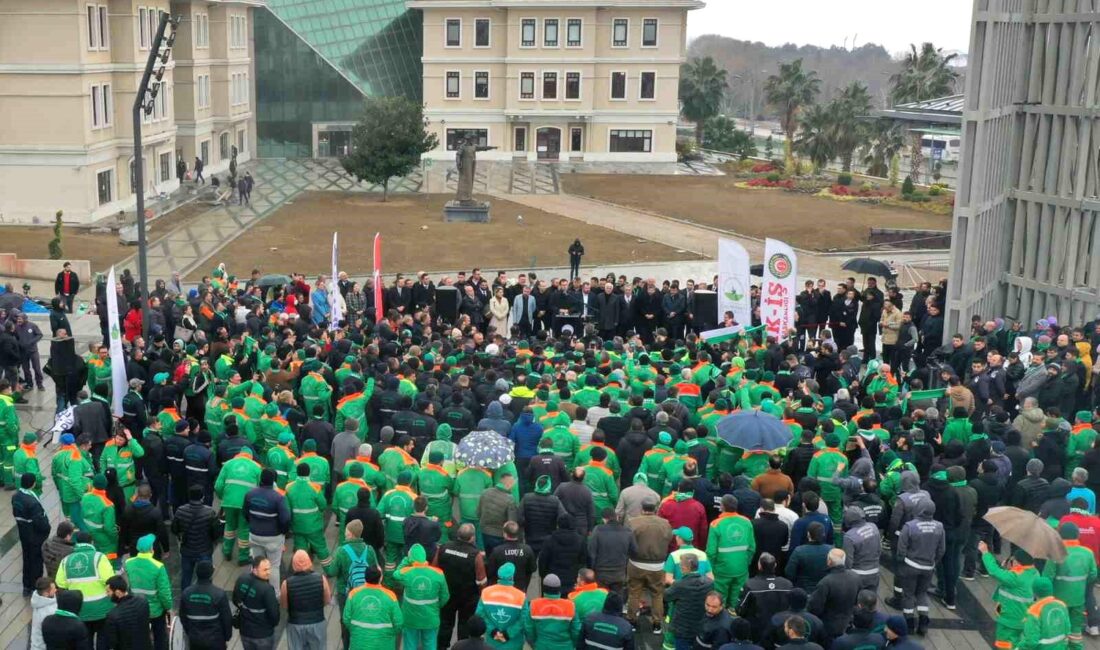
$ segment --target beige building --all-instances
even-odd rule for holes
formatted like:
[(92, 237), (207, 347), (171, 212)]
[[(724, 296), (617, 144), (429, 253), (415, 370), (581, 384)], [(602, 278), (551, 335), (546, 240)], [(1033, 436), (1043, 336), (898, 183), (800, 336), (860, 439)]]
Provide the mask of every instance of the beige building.
[(132, 106), (162, 11), (182, 17), (153, 112), (143, 117), (145, 195), (148, 199), (177, 188), (176, 163), (181, 157), (192, 169), (196, 155), (205, 160), (205, 176), (227, 168), (233, 145), (239, 149), (238, 162), (247, 161), (253, 148), (255, 125), (252, 110), (252, 12), (263, 0), (1, 0), (0, 7), (0, 123), (0, 222), (51, 221), (56, 210), (63, 209), (65, 221), (83, 223), (134, 208), (134, 191)]
[(423, 95), (430, 127), (437, 133), (441, 146), (427, 156), (450, 160), (456, 141), (468, 136), (497, 149), (481, 155), (484, 159), (619, 161), (675, 161), (679, 70), (686, 57), (686, 27), (688, 11), (705, 5), (696, 0), (408, 0), (407, 7), (423, 10)]

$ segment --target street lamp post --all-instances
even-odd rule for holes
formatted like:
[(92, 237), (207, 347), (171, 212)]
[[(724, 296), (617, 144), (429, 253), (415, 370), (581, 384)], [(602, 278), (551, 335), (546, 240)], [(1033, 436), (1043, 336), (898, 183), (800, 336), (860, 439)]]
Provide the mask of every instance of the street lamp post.
[[(148, 281), (146, 223), (144, 203), (144, 174), (142, 150), (142, 115), (153, 113), (157, 94), (160, 92), (167, 62), (175, 39), (175, 31), (180, 19), (171, 17), (168, 13), (162, 12), (140, 83), (136, 93), (132, 111), (134, 147), (134, 165), (138, 242), (138, 265), (140, 292), (142, 307), (142, 334), (147, 340), (149, 333), (149, 296)], [(171, 24), (171, 33), (165, 38), (165, 30)], [(159, 58), (161, 65), (154, 74), (154, 68)], [(156, 81), (149, 83), (154, 76)], [(161, 45), (165, 46), (161, 53)]]

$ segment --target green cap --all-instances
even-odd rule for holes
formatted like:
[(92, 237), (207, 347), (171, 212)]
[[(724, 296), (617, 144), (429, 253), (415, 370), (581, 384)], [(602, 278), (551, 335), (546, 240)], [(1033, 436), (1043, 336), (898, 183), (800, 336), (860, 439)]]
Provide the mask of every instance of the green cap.
[(279, 435), (278, 442), (280, 444), (289, 444), (294, 440), (293, 435), (289, 432), (284, 431)]
[(675, 536), (687, 542), (693, 542), (694, 538), (694, 534), (692, 530), (686, 526), (682, 526), (672, 531)]
[(511, 584), (514, 578), (516, 569), (514, 564), (510, 562), (506, 562), (498, 568), (497, 573), (498, 582), (505, 584)]
[(31, 444), (36, 443), (38, 439), (36, 434), (32, 432), (24, 433), (23, 440), (23, 444)]
[(317, 448), (317, 441), (311, 438), (305, 440), (302, 445), (303, 451), (308, 451), (315, 452)]
[(670, 434), (665, 431), (661, 431), (658, 436), (658, 440), (660, 444), (669, 445), (672, 443), (672, 438)]
[(146, 534), (138, 539), (136, 543), (136, 548), (139, 553), (143, 553), (152, 551), (156, 538), (154, 534)]
[(102, 474), (96, 474), (93, 478), (92, 482), (92, 486), (96, 489), (105, 489), (107, 486), (107, 481), (106, 477)]

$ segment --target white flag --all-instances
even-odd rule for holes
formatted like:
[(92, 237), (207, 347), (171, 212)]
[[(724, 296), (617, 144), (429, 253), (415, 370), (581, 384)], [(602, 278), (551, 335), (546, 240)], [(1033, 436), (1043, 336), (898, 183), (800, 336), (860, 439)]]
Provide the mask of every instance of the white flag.
[(773, 336), (780, 341), (786, 338), (789, 330), (795, 326), (795, 313), (797, 290), (797, 257), (793, 249), (785, 242), (768, 238), (766, 242), (762, 289), (760, 302), (761, 318), (768, 336)]
[(118, 308), (115, 274), (113, 265), (108, 273), (106, 296), (108, 315), (109, 348), (112, 373), (112, 414), (116, 417), (121, 417), (123, 413), (122, 401), (128, 390), (126, 372), (126, 362), (123, 350)]
[(338, 233), (334, 232), (332, 243), (332, 274), (330, 292), (331, 314), (329, 329), (334, 330), (339, 328), (339, 324), (342, 318), (341, 314), (340, 289), (338, 283)]
[(751, 285), (750, 260), (746, 249), (734, 240), (721, 238), (718, 245), (718, 306), (717, 323), (722, 324), (725, 312), (732, 312), (735, 321), (740, 325), (746, 327), (751, 325), (752, 320), (750, 290)]

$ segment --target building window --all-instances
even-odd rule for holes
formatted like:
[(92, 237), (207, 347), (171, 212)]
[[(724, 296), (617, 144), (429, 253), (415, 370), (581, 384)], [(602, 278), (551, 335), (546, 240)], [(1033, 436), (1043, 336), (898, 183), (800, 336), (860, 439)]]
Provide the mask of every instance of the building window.
[(223, 132), (219, 138), (219, 160), (226, 160), (230, 158), (230, 141), (228, 132)]
[(565, 75), (565, 100), (579, 100), (581, 91), (581, 74), (578, 72), (567, 72)]
[(648, 18), (643, 20), (642, 41), (642, 47), (657, 47), (658, 43), (658, 20), (654, 18)]
[(91, 89), (92, 128), (96, 129), (109, 127), (112, 123), (113, 107), (113, 100), (110, 84), (92, 84)]
[(154, 120), (163, 120), (169, 117), (168, 112), (169, 108), (168, 95), (168, 84), (165, 82), (160, 82), (158, 93), (154, 103)]
[(195, 14), (193, 22), (193, 26), (195, 45), (198, 48), (205, 48), (209, 47), (209, 23), (207, 14)]
[(583, 130), (579, 127), (572, 127), (570, 130), (570, 150), (576, 152), (583, 150)]
[(640, 99), (645, 100), (651, 100), (655, 99), (655, 72), (642, 72), (640, 76)]
[(558, 47), (559, 35), (559, 20), (548, 18), (544, 20), (544, 47)]
[(210, 78), (208, 74), (206, 75), (198, 75), (196, 79), (196, 91), (197, 109), (203, 109), (209, 108), (210, 102)]
[(634, 152), (649, 153), (652, 149), (652, 130), (610, 130), (610, 144), (609, 148), (611, 152)]
[(490, 19), (475, 19), (475, 47), (479, 47), (483, 48), (490, 47), (491, 41), (491, 23)]
[(99, 45), (102, 50), (108, 50), (110, 42), (109, 33), (108, 7), (104, 5), (98, 5), (98, 15), (99, 41)]
[(90, 50), (109, 50), (109, 27), (108, 8), (104, 5), (96, 5), (90, 4), (86, 5), (88, 48)]
[(246, 142), (246, 129), (242, 129), (237, 132), (237, 151), (242, 154), (247, 151)]
[(625, 72), (611, 72), (611, 100), (626, 100), (627, 73)]
[(459, 142), (466, 139), (473, 138), (478, 146), (488, 146), (488, 129), (446, 129), (446, 147), (448, 151), (455, 151)]
[(489, 71), (475, 71), (474, 98), (477, 99), (490, 99), (489, 80)]
[(204, 164), (208, 164), (210, 161), (210, 144), (211, 144), (209, 140), (205, 140), (200, 143), (200, 156)]
[(97, 50), (99, 46), (98, 8), (94, 5), (86, 5), (87, 15), (88, 43), (88, 50)]
[[(247, 73), (238, 73), (231, 75), (231, 85), (230, 89), (231, 105), (236, 106), (244, 105), (248, 103), (249, 94)], [(207, 75), (207, 105), (209, 105), (209, 79)]]
[(97, 187), (98, 205), (104, 205), (110, 203), (113, 199), (113, 170), (107, 169), (97, 173)]
[(530, 18), (521, 20), (521, 47), (534, 47), (536, 39), (536, 19)]
[(617, 18), (613, 20), (612, 41), (612, 47), (628, 47), (629, 19), (623, 18)]
[(544, 72), (542, 98), (545, 99), (557, 99), (557, 94), (558, 76), (557, 72)]
[(456, 99), (461, 97), (461, 76), (459, 71), (447, 71), (445, 75), (445, 96), (449, 99)]
[(146, 50), (149, 46), (150, 38), (148, 27), (148, 10), (145, 8), (139, 8), (138, 18), (139, 38), (139, 47)]
[(166, 152), (159, 155), (159, 176), (160, 182), (166, 182), (170, 180), (172, 175), (171, 152)]
[(578, 19), (567, 19), (567, 30), (566, 47), (581, 47), (582, 43), (582, 19), (576, 18)]
[(247, 37), (248, 33), (247, 20), (247, 16), (230, 16), (230, 46), (233, 48), (243, 48), (247, 47)]
[(445, 23), (445, 33), (446, 47), (461, 47), (461, 19), (447, 19)]
[(534, 99), (535, 89), (535, 74), (532, 72), (522, 72), (520, 76), (520, 99)]
[(526, 127), (516, 127), (514, 131), (514, 150), (518, 152), (525, 152), (527, 148), (526, 143), (526, 137), (527, 131)]

